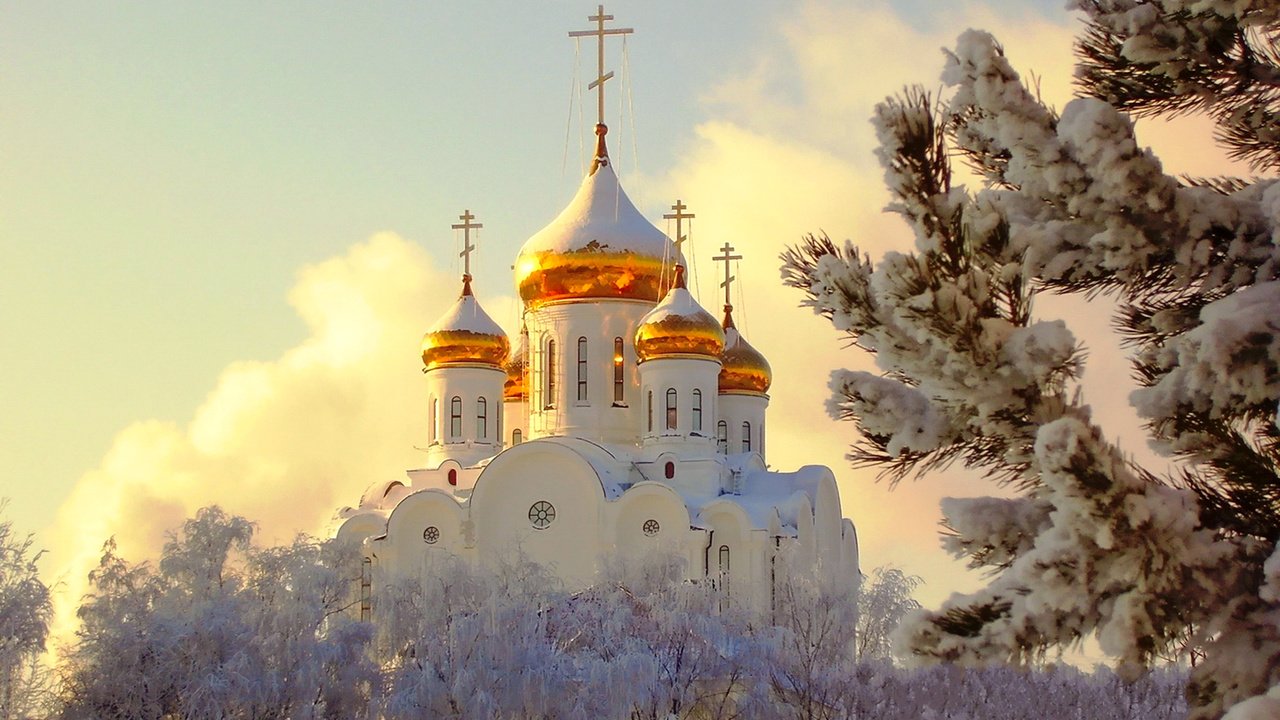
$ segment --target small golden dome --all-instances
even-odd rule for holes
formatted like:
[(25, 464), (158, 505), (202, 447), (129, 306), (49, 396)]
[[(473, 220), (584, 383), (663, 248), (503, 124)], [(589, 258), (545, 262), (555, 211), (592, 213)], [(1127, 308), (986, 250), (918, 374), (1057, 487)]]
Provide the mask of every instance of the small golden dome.
[(472, 293), (470, 275), (463, 275), (463, 293), (451, 308), (424, 336), (422, 342), (422, 357), (426, 370), (449, 365), (486, 365), (501, 368), (509, 355), (510, 343), (505, 333), (482, 309)]
[(695, 301), (684, 285), (684, 266), (678, 265), (676, 269), (675, 285), (661, 302), (643, 318), (636, 331), (635, 346), (639, 363), (660, 357), (681, 356), (701, 356), (718, 359), (725, 346), (725, 335), (719, 323)]
[(719, 393), (724, 394), (765, 394), (769, 388), (772, 380), (771, 368), (765, 357), (742, 337), (734, 325), (731, 313), (732, 305), (725, 305), (724, 330), (726, 341), (721, 358), (722, 367), (718, 379)]
[(504, 400), (523, 400), (527, 398), (528, 392), (528, 339), (527, 330), (522, 329), (519, 342), (503, 366), (507, 376), (504, 386), (503, 393)]
[(597, 125), (598, 142), (595, 162), (572, 201), (551, 223), (530, 238), (519, 251), (515, 266), (516, 285), (526, 308), (531, 309), (550, 302), (584, 299), (629, 299), (656, 302), (662, 295), (664, 270), (683, 261), (673, 242), (640, 214), (621, 187), (608, 159), (604, 141), (605, 126)]

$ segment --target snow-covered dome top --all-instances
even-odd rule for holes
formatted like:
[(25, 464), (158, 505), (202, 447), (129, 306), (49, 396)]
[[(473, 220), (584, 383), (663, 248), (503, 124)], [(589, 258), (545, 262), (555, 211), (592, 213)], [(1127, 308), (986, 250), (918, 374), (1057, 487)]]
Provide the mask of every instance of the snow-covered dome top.
[(504, 400), (522, 400), (526, 398), (528, 393), (528, 338), (527, 329), (522, 329), (517, 345), (512, 351), (504, 366), (507, 376), (504, 385), (503, 394)]
[(530, 309), (549, 302), (589, 298), (657, 301), (661, 296), (664, 269), (684, 261), (669, 238), (640, 214), (621, 187), (608, 159), (604, 141), (605, 126), (597, 124), (598, 143), (591, 173), (585, 178), (574, 198), (558, 217), (528, 240), (520, 250), (515, 267), (516, 283), (525, 306)]
[(642, 319), (637, 329), (634, 343), (638, 360), (642, 362), (659, 357), (684, 356), (703, 356), (718, 359), (725, 346), (725, 335), (718, 321), (696, 302), (685, 286), (683, 264), (676, 267), (675, 285), (657, 306)]
[(465, 365), (482, 364), (500, 368), (508, 356), (510, 344), (505, 332), (483, 310), (471, 292), (471, 275), (464, 275), (462, 295), (424, 336), (422, 342), (422, 358), (427, 370), (446, 365)]
[(718, 379), (719, 392), (723, 394), (764, 394), (769, 389), (772, 379), (772, 371), (767, 359), (744, 339), (735, 326), (732, 317), (732, 305), (725, 305), (725, 314), (723, 323), (725, 342), (724, 350), (720, 357), (722, 365)]

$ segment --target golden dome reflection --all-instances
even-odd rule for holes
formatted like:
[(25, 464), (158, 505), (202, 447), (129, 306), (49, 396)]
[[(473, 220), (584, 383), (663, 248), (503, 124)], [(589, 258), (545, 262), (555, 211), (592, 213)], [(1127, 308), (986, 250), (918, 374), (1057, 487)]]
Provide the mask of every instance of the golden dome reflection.
[(732, 305), (725, 305), (724, 330), (726, 341), (721, 358), (722, 367), (718, 379), (719, 393), (728, 393), (765, 394), (769, 388), (772, 380), (772, 371), (767, 359), (744, 339), (734, 325), (731, 313)]
[(504, 400), (524, 400), (528, 394), (528, 365), (527, 332), (521, 332), (521, 341), (504, 364), (503, 368), (508, 376), (504, 382), (503, 394)]
[(426, 371), (445, 365), (487, 365), (500, 369), (509, 355), (510, 344), (505, 333), (482, 309), (471, 292), (470, 275), (465, 275), (462, 295), (450, 309), (423, 337), (421, 348), (423, 361)]
[(725, 335), (719, 323), (693, 299), (685, 287), (683, 266), (677, 266), (675, 285), (662, 301), (642, 319), (635, 334), (635, 347), (639, 363), (659, 357), (682, 356), (701, 356), (718, 359), (725, 346)]
[[(555, 219), (531, 237), (521, 248), (514, 267), (516, 285), (527, 310), (547, 303), (580, 299), (623, 299), (656, 302), (662, 297), (664, 270), (683, 262), (679, 251), (671, 240), (640, 213), (623, 190), (611, 165), (606, 162), (594, 165), (593, 170), (583, 181), (574, 197)], [(608, 157), (604, 145), (604, 128), (600, 125), (597, 158)]]

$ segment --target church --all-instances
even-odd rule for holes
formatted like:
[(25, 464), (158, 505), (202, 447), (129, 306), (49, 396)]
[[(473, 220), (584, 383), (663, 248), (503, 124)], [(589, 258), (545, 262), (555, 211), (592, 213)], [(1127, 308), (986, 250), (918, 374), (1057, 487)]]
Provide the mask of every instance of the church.
[[(545, 566), (570, 589), (589, 586), (607, 561), (673, 553), (683, 560), (686, 579), (710, 581), (731, 600), (761, 613), (770, 610), (778, 582), (799, 571), (846, 579), (855, 588), (859, 565), (855, 527), (843, 514), (835, 477), (829, 468), (810, 465), (785, 473), (767, 465), (767, 414), (772, 375), (769, 363), (736, 329), (729, 299), (731, 245), (724, 245), (726, 295), (722, 321), (703, 308), (686, 287), (682, 249), (640, 213), (621, 186), (608, 157), (604, 119), (604, 39), (630, 29), (606, 28), (603, 7), (591, 19), (598, 29), (570, 34), (597, 37), (599, 44), (599, 111), (594, 159), (573, 200), (546, 226), (527, 240), (514, 259), (515, 284), (523, 305), (523, 326), (514, 343), (481, 306), (470, 270), (472, 213), (462, 214), (464, 270), (458, 298), (427, 331), (421, 344), (426, 465), (371, 485), (356, 507), (343, 508), (335, 517), (335, 534), (364, 543), (366, 592), (391, 577), (430, 571), (432, 553), (448, 553), (480, 564), (517, 555)], [(686, 216), (676, 202), (677, 223)]]

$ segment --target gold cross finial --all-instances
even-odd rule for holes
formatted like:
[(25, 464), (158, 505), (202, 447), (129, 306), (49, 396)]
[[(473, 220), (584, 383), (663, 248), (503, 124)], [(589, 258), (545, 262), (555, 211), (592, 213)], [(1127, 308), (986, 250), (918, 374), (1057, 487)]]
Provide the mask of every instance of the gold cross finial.
[(695, 218), (695, 214), (685, 214), (683, 211), (687, 209), (681, 199), (677, 199), (676, 203), (670, 207), (676, 212), (673, 214), (664, 214), (664, 219), (676, 219), (676, 235), (675, 244), (678, 254), (681, 250), (682, 244), (686, 241), (687, 237), (683, 234), (682, 224), (682, 220)]
[(452, 229), (462, 229), (464, 233), (464, 247), (460, 255), (464, 260), (464, 275), (469, 279), (471, 274), (470, 271), (470, 255), (476, 248), (470, 241), (470, 231), (473, 229), (479, 229), (483, 228), (483, 224), (470, 222), (476, 218), (467, 208), (459, 217), (463, 222), (460, 224), (452, 224)]
[(725, 288), (725, 306), (731, 306), (730, 289), (731, 283), (735, 278), (731, 273), (731, 268), (730, 263), (734, 260), (741, 260), (743, 256), (730, 254), (735, 250), (727, 241), (724, 246), (721, 248), (724, 254), (720, 256), (715, 256), (712, 260), (725, 262), (725, 281), (721, 283), (721, 287)]
[(598, 93), (598, 125), (604, 125), (604, 83), (615, 74), (610, 70), (607, 74), (604, 69), (604, 41), (606, 35), (626, 35), (634, 32), (633, 28), (617, 28), (605, 29), (604, 24), (606, 20), (613, 20), (614, 16), (605, 14), (603, 6), (599, 4), (597, 14), (589, 17), (590, 21), (597, 23), (597, 28), (593, 30), (579, 31), (569, 31), (569, 37), (579, 37), (596, 36), (598, 43), (598, 77), (588, 85), (588, 89), (596, 89)]

